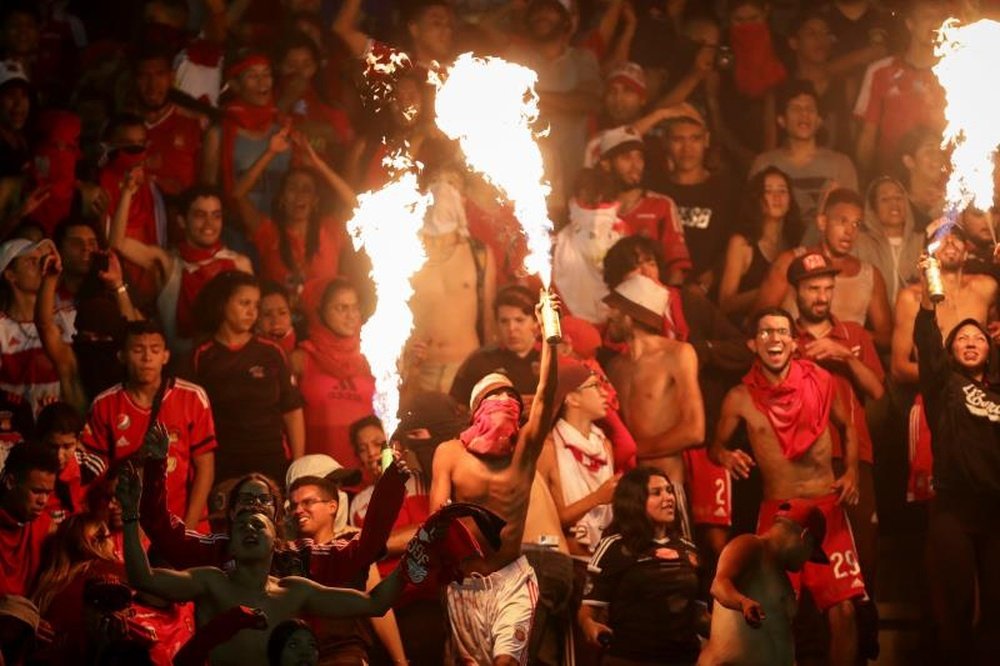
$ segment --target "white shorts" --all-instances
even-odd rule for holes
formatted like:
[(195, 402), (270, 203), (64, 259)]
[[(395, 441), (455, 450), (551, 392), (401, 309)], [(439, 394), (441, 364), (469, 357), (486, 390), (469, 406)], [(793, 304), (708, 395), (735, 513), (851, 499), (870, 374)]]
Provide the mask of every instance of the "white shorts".
[(521, 556), (503, 568), (487, 576), (474, 575), (458, 583), (451, 583), (446, 590), (448, 615), (452, 633), (452, 645), (455, 656), (454, 663), (471, 666), (490, 666), (496, 657), (506, 655), (514, 658), (521, 664), (526, 664), (532, 623), (538, 596), (538, 586), (535, 574), (525, 557)]

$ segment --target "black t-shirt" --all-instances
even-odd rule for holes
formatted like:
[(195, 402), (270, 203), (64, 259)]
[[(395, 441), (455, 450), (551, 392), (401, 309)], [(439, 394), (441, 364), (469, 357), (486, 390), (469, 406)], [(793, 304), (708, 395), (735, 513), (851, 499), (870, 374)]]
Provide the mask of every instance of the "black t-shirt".
[(672, 198), (677, 206), (684, 229), (685, 241), (691, 256), (695, 274), (719, 267), (723, 261), (726, 246), (733, 231), (737, 188), (734, 179), (724, 172), (713, 172), (705, 182), (695, 185), (680, 185), (666, 181), (659, 190)]
[(589, 566), (589, 577), (584, 596), (584, 604), (609, 608), (609, 625), (614, 635), (609, 652), (614, 656), (642, 661), (678, 663), (696, 662), (700, 649), (697, 633), (698, 620), (702, 610), (696, 599), (698, 590), (698, 558), (694, 544), (678, 536), (652, 542), (639, 556), (629, 552), (620, 535), (616, 534), (601, 539)]
[(468, 405), (473, 387), (484, 377), (491, 372), (501, 372), (509, 377), (518, 393), (524, 395), (533, 395), (537, 389), (540, 371), (540, 352), (534, 349), (523, 358), (508, 350), (491, 345), (473, 352), (463, 363), (457, 372), (449, 394), (461, 405)]
[(820, 10), (835, 38), (831, 55), (835, 58), (869, 46), (880, 39), (890, 51), (895, 51), (902, 46), (905, 39), (905, 30), (900, 23), (894, 20), (891, 14), (872, 6), (856, 21), (845, 16), (832, 1)]
[(192, 357), (190, 370), (183, 374), (204, 388), (210, 399), (218, 444), (215, 454), (215, 481), (234, 478), (253, 471), (263, 472), (281, 484), (288, 464), (283, 445), (283, 415), (303, 406), (303, 399), (293, 384), (289, 366), (282, 349), (272, 342), (255, 337), (240, 349), (231, 349), (213, 340), (197, 348)]

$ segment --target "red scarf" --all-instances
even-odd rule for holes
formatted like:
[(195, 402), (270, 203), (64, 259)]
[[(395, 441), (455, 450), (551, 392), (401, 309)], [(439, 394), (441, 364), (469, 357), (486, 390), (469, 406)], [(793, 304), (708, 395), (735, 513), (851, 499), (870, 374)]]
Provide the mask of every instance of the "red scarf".
[(192, 338), (195, 333), (194, 307), (195, 299), (205, 285), (214, 277), (223, 271), (235, 269), (235, 264), (231, 258), (218, 258), (216, 254), (224, 248), (220, 241), (210, 248), (193, 247), (185, 238), (178, 243), (178, 254), (183, 261), (180, 291), (177, 304), (177, 333), (180, 338)]
[(338, 336), (325, 325), (315, 320), (310, 322), (308, 329), (309, 338), (300, 345), (311, 357), (325, 374), (340, 379), (344, 379), (370, 375), (370, 368), (360, 349), (360, 336), (346, 337)]
[(503, 457), (511, 454), (514, 448), (514, 437), (517, 432), (521, 409), (520, 405), (515, 400), (483, 400), (476, 412), (472, 426), (461, 433), (459, 437), (468, 451), (475, 454), (493, 457)]
[(783, 453), (788, 460), (795, 460), (808, 451), (828, 426), (830, 410), (834, 399), (834, 385), (830, 374), (812, 362), (803, 360), (792, 360), (788, 374), (784, 381), (776, 385), (770, 384), (757, 360), (742, 381), (749, 391), (755, 407), (766, 415), (777, 437)]
[(737, 89), (743, 94), (753, 99), (761, 99), (767, 91), (785, 80), (787, 73), (785, 68), (775, 53), (770, 31), (766, 23), (761, 22), (737, 25), (730, 27), (730, 38), (734, 53), (734, 78)]
[(250, 132), (261, 133), (267, 130), (279, 120), (279, 112), (273, 101), (263, 106), (253, 106), (239, 101), (226, 105), (222, 128), (221, 163), (222, 167), (223, 185), (226, 194), (231, 194), (235, 186), (236, 180), (234, 161), (234, 154), (236, 138), (238, 130), (242, 129)]
[(688, 340), (690, 333), (689, 327), (684, 316), (681, 290), (676, 287), (666, 287), (669, 293), (668, 306), (668, 312), (664, 314), (664, 335), (669, 338), (684, 342)]

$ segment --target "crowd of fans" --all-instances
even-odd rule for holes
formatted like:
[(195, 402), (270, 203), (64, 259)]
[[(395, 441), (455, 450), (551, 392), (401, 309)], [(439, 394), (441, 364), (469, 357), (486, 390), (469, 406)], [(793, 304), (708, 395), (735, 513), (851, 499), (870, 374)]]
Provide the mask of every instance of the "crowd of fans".
[[(949, 155), (941, 148), (945, 95), (933, 72), (935, 31), (949, 15), (972, 21), (999, 10), (988, 0), (101, 0), (6, 0), (0, 20), (0, 664), (606, 664), (859, 664), (878, 656), (879, 547), (889, 516), (916, 518), (918, 587), (925, 596), (925, 663), (1000, 664), (1000, 397), (991, 391), (1000, 272), (993, 210), (966, 209), (954, 225), (942, 220)], [(553, 290), (562, 316), (561, 341), (542, 335), (538, 279), (524, 271), (525, 241), (512, 208), (435, 125), (433, 75), (463, 52), (504, 57), (537, 71), (539, 141), (551, 187)], [(371, 262), (345, 230), (359, 194), (389, 183), (387, 157), (401, 149), (419, 161), (421, 186), (434, 197), (420, 234), (428, 260), (412, 280), (413, 331), (400, 362), (400, 426), (388, 433), (372, 410), (375, 381), (360, 345), (360, 327), (376, 306)]]

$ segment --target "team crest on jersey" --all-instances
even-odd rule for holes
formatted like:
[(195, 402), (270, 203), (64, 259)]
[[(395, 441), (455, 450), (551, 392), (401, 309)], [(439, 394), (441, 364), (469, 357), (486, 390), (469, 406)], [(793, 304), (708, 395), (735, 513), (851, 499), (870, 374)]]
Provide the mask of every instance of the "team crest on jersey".
[(121, 448), (128, 447), (130, 443), (126, 437), (122, 436), (116, 440), (115, 445), (117, 448)]
[(248, 372), (250, 376), (256, 379), (263, 379), (265, 376), (265, 371), (263, 367), (264, 366), (256, 365), (249, 368)]
[(131, 424), (131, 420), (128, 414), (122, 413), (118, 415), (116, 423), (116, 428), (119, 430), (127, 430)]
[(524, 643), (527, 639), (527, 632), (523, 627), (519, 626), (515, 628), (514, 635), (515, 640), (520, 643)]

